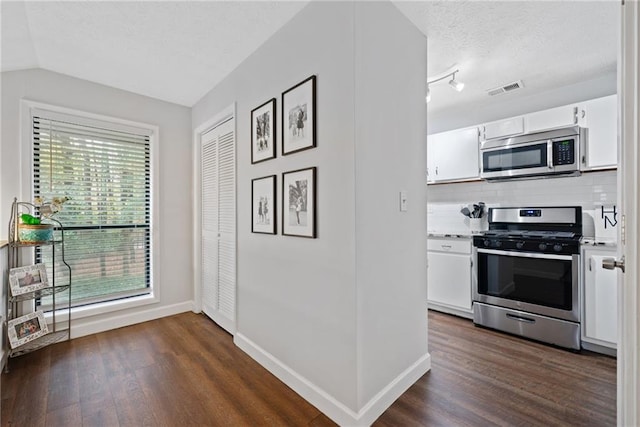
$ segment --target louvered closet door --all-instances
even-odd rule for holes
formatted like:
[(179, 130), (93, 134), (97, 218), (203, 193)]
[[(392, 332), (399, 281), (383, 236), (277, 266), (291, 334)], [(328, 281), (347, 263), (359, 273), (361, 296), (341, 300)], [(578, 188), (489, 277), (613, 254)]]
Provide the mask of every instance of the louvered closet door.
[(202, 223), (202, 295), (203, 311), (221, 326), (231, 333), (235, 333), (236, 277), (236, 251), (235, 172), (235, 147), (234, 120), (230, 120), (202, 135), (201, 141)]

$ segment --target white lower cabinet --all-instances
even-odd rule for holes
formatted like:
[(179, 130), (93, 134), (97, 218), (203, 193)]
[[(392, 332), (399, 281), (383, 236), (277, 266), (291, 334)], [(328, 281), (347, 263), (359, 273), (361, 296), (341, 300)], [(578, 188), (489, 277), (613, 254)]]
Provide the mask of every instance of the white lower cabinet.
[(584, 292), (583, 293), (583, 308), (582, 335), (583, 342), (591, 343), (614, 349), (617, 347), (617, 297), (618, 293), (617, 284), (617, 270), (607, 270), (602, 267), (602, 259), (607, 258), (616, 258), (616, 250), (611, 248), (584, 247), (582, 251)]
[(472, 317), (471, 280), (472, 267), (471, 262), (471, 238), (429, 238), (428, 243), (428, 307), (432, 309), (470, 318)]

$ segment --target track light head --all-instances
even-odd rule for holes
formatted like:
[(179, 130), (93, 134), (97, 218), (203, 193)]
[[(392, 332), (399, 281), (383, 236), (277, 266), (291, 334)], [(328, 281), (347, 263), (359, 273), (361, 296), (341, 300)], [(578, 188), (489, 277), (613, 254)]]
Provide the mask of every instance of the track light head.
[(459, 92), (463, 90), (464, 88), (464, 83), (460, 81), (456, 81), (455, 78), (455, 73), (453, 73), (452, 78), (449, 82), (449, 86), (450, 84), (455, 90)]

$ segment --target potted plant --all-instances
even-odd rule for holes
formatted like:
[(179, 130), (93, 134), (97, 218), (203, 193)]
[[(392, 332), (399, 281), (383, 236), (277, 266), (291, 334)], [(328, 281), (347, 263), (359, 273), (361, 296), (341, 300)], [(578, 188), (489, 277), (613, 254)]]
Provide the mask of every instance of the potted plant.
[[(53, 237), (54, 224), (59, 222), (52, 218), (54, 215), (62, 209), (62, 205), (71, 198), (65, 196), (63, 197), (54, 197), (50, 202), (40, 197), (35, 198), (33, 203), (20, 202), (19, 205), (35, 208), (33, 213), (23, 213), (19, 215), (17, 235), (18, 240), (22, 243), (37, 243), (51, 241)], [(39, 214), (36, 215), (36, 209)]]

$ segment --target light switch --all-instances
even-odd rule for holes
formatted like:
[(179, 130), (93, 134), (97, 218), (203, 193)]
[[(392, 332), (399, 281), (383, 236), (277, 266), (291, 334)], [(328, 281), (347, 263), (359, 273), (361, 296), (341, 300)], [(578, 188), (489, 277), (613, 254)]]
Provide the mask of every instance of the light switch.
[(401, 212), (405, 212), (408, 210), (407, 203), (408, 205), (407, 195), (407, 191), (400, 191), (400, 210)]

